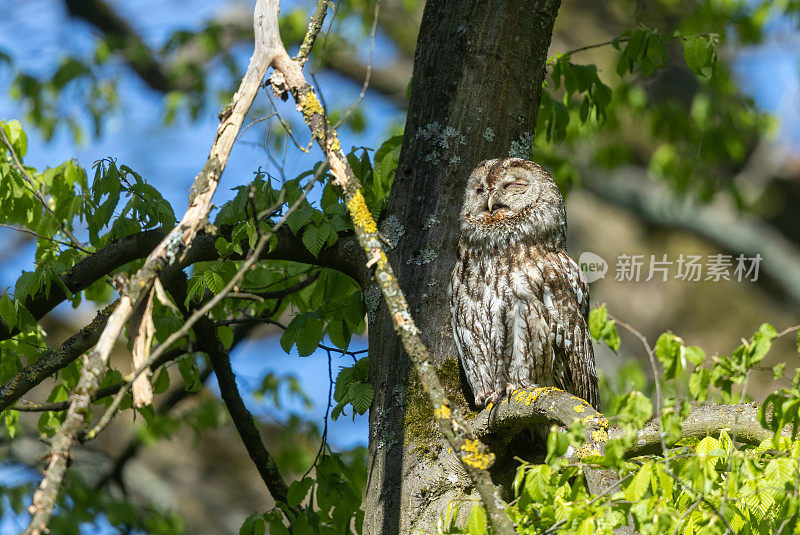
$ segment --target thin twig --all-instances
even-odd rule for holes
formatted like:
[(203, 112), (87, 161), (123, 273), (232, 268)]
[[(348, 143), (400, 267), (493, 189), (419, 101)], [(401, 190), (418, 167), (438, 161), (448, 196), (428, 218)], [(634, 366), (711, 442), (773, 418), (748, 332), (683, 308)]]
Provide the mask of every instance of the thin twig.
[(326, 410), (323, 422), (323, 431), (321, 437), (319, 448), (312, 463), (302, 477), (301, 480), (305, 478), (317, 465), (319, 459), (322, 454), (327, 443), (328, 426), (328, 422), (332, 401), (332, 395), (334, 383), (332, 372), (332, 356), (330, 350), (326, 350), (328, 367), (329, 385)]
[[(59, 240), (49, 237), (41, 235), (34, 231), (26, 228), (18, 227), (11, 225), (4, 224), (0, 224), (0, 227), (7, 228), (19, 232), (28, 234), (40, 239), (46, 240), (55, 243), (69, 247), (78, 249), (75, 245), (71, 243)], [(89, 252), (84, 249), (79, 249), (85, 252)]]
[[(637, 338), (643, 345), (649, 358), (654, 377), (654, 382), (656, 393), (657, 414), (663, 414), (663, 400), (661, 390), (659, 373), (655, 355), (646, 338), (637, 330), (627, 323), (608, 315), (609, 319), (627, 330)], [(661, 424), (659, 418), (659, 433), (665, 464), (668, 463), (668, 449), (665, 441), (664, 434), (661, 430)]]
[(574, 49), (562, 54), (564, 56), (570, 56), (577, 53), (588, 50), (602, 47), (615, 44), (621, 42), (627, 42), (631, 39), (628, 37), (620, 37), (615, 39), (595, 44), (589, 45)]
[[(244, 324), (256, 322), (273, 325), (285, 331), (288, 327), (277, 320), (273, 320), (271, 317), (251, 316), (244, 317), (219, 320), (213, 321), (217, 325), (229, 325)], [(344, 350), (334, 347), (319, 343), (317, 347), (329, 352), (334, 351), (348, 356), (355, 357), (360, 354), (368, 353), (367, 349), (363, 350), (353, 351)]]
[(264, 117), (259, 118), (252, 121), (241, 130), (237, 137), (237, 140), (251, 127), (262, 122), (266, 121), (270, 119), (276, 115), (275, 113), (268, 115)]
[(375, 6), (375, 11), (370, 33), (369, 61), (367, 67), (365, 78), (360, 94), (356, 101), (349, 107), (333, 128), (338, 129), (360, 104), (364, 98), (369, 85), (373, 64), (373, 58), (374, 40), (378, 19), (380, 4), (380, 0), (377, 0)]
[(274, 111), (273, 115), (277, 117), (281, 125), (297, 148), (305, 153), (309, 153), (310, 148), (313, 144), (313, 140), (309, 142), (308, 146), (304, 147), (300, 145), (293, 135), (291, 128), (285, 120), (281, 117), (276, 105), (271, 95), (267, 92), (268, 99)]
[(303, 64), (306, 60), (316, 40), (317, 36), (323, 25), (328, 6), (328, 0), (318, 0), (315, 12), (310, 19), (307, 31), (302, 42), (297, 55), (293, 59)]
[[(16, 404), (11, 409), (23, 412), (38, 412), (51, 411), (55, 412), (67, 410), (70, 404), (69, 400), (58, 402), (35, 403), (21, 400)], [(115, 394), (126, 384), (126, 381), (121, 381), (98, 390), (91, 396), (91, 402), (93, 403)], [(154, 362), (150, 369), (154, 370), (167, 363), (176, 360), (188, 351), (184, 348), (177, 348), (165, 353), (158, 360)]]

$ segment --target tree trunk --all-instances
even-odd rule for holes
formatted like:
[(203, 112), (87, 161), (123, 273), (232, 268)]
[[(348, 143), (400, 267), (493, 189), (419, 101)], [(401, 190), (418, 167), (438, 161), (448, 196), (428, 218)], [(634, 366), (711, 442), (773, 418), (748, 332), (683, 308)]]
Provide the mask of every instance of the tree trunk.
[[(381, 225), (387, 236), (401, 236), (398, 243), (388, 254), (432, 358), (450, 395), (465, 406), (450, 327), (447, 285), (454, 262), (459, 231), (458, 217), (468, 174), (481, 160), (527, 153), (532, 142), (549, 44), (560, 0), (503, 0), (450, 2), (443, 0), (428, 0), (423, 16), (415, 59), (411, 97), (401, 155), (393, 188)], [(451, 500), (470, 494), (470, 482), (433, 427), (430, 408), (414, 377), (409, 376), (409, 363), (382, 302), (375, 310), (379, 295), (376, 285), (365, 290), (370, 319), (369, 342), (375, 396), (370, 414), (370, 461), (364, 533), (377, 535), (408, 534), (420, 529), (435, 532), (437, 518)]]

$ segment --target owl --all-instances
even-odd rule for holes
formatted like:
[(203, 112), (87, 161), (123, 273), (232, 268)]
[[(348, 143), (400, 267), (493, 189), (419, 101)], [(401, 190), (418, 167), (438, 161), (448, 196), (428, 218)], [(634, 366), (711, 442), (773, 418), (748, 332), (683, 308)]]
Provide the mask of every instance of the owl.
[(458, 353), (478, 409), (498, 401), (517, 389), (538, 386), (554, 386), (580, 397), (599, 410), (597, 378), (591, 341), (587, 323), (589, 300), (587, 283), (578, 265), (566, 252), (566, 214), (563, 198), (552, 177), (536, 163), (518, 158), (504, 158), (482, 161), (470, 175), (461, 215), (461, 233), (456, 264), (452, 273), (449, 290), (452, 328)]

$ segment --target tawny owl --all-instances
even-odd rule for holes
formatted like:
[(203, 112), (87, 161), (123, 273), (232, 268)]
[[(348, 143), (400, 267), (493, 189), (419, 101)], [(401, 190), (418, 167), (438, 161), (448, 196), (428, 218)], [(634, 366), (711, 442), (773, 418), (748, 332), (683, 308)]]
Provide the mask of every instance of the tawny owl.
[(566, 233), (566, 216), (563, 198), (552, 177), (537, 164), (517, 157), (483, 161), (470, 175), (461, 216), (461, 235), (457, 260), (450, 283), (451, 320), (456, 346), (477, 406), (481, 408), (521, 388), (536, 386), (554, 386), (579, 396), (599, 410), (597, 379), (592, 346), (587, 324), (589, 299), (587, 283), (578, 265), (565, 251)]

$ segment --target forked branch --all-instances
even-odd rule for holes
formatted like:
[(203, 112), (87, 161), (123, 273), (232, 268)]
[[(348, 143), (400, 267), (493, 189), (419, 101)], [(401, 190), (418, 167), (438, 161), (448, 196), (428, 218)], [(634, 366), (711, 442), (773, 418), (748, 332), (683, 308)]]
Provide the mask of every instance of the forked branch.
[(70, 407), (64, 422), (58, 432), (53, 437), (44, 478), (33, 496), (33, 503), (29, 508), (32, 518), (24, 533), (38, 535), (45, 533), (59, 494), (71, 449), (85, 427), (91, 401), (105, 372), (109, 357), (115, 343), (128, 321), (137, 302), (151, 292), (154, 279), (163, 268), (182, 260), (195, 237), (205, 224), (211, 205), (211, 200), (230, 155), (235, 140), (269, 66), (279, 52), (285, 53), (279, 37), (277, 25), (270, 23), (277, 16), (278, 0), (258, 0), (254, 16), (255, 50), (246, 73), (230, 105), (222, 116), (208, 159), (192, 185), (188, 208), (182, 219), (151, 253), (143, 266), (127, 284), (121, 286), (119, 303), (110, 317), (95, 347), (87, 353), (79, 382), (70, 397)]

